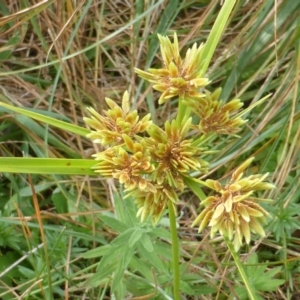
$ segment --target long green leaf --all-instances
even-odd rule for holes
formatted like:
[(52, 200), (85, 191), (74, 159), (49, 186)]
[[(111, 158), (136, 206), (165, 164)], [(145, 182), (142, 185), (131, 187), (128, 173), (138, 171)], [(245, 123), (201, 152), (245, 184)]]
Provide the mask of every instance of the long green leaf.
[(250, 300), (258, 300), (258, 298), (250, 282), (249, 278), (248, 278), (238, 254), (235, 250), (233, 246), (231, 241), (226, 237), (224, 237), (224, 239), (232, 256), (233, 257), (236, 264), (238, 270), (245, 285)]
[(198, 180), (194, 178), (186, 177), (185, 176), (184, 181), (187, 185), (199, 199), (200, 200), (202, 201), (206, 199), (206, 195), (205, 194), (202, 190), (201, 185), (202, 181), (200, 184), (199, 180)]
[(7, 104), (2, 102), (0, 102), (0, 106), (7, 108), (13, 111), (27, 116), (31, 118), (45, 123), (53, 126), (70, 132), (81, 136), (85, 136), (90, 132), (88, 129), (72, 124), (59, 120), (30, 111), (22, 108), (18, 108)]
[(222, 33), (225, 27), (227, 21), (234, 5), (236, 1), (234, 0), (226, 0), (221, 9), (220, 13), (219, 13), (217, 18), (209, 35), (203, 51), (203, 56), (205, 60), (203, 64), (202, 73), (205, 74), (213, 55)]
[(95, 161), (86, 159), (64, 159), (42, 158), (34, 158), (20, 157), (16, 158), (12, 157), (0, 157), (0, 172), (15, 173), (41, 174), (57, 174), (80, 175), (95, 175), (95, 172), (90, 168), (95, 165)]

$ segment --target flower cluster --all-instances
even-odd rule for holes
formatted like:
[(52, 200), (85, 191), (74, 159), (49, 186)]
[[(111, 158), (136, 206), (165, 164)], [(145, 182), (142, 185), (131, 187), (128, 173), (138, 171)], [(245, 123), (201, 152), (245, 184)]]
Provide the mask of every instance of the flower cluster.
[(94, 130), (86, 136), (91, 139), (96, 143), (99, 143), (103, 145), (115, 145), (123, 143), (123, 135), (125, 134), (131, 137), (133, 137), (139, 133), (144, 132), (148, 128), (151, 123), (150, 118), (150, 114), (146, 115), (140, 122), (137, 110), (131, 111), (130, 112), (129, 93), (126, 91), (123, 96), (122, 103), (122, 107), (119, 107), (112, 99), (106, 98), (106, 102), (111, 109), (103, 112), (104, 116), (103, 116), (98, 113), (92, 108), (88, 108), (88, 111), (93, 115), (89, 118), (85, 117), (84, 121)]
[(127, 192), (138, 187), (138, 188), (144, 191), (155, 191), (155, 189), (151, 183), (145, 179), (145, 174), (151, 174), (154, 169), (149, 152), (142, 143), (134, 143), (128, 136), (124, 135), (123, 137), (126, 142), (125, 146), (116, 146), (94, 155), (95, 159), (100, 162), (94, 166), (95, 171), (103, 176), (118, 179), (121, 184), (124, 184)]
[(183, 60), (180, 55), (178, 41), (176, 33), (174, 33), (174, 43), (172, 44), (169, 38), (158, 35), (164, 67), (161, 69), (150, 69), (146, 72), (136, 68), (136, 72), (141, 78), (145, 79), (154, 84), (153, 88), (163, 93), (159, 99), (159, 104), (163, 104), (167, 100), (173, 97), (178, 96), (188, 100), (188, 99), (202, 96), (198, 89), (204, 87), (209, 84), (209, 79), (202, 77), (202, 66), (203, 58), (202, 60), (203, 44), (198, 47), (195, 43), (193, 47), (187, 50), (185, 58)]
[(173, 204), (173, 208), (179, 200), (177, 195), (176, 190), (167, 184), (161, 184), (156, 186), (156, 190), (154, 191), (147, 192), (143, 190), (139, 189), (135, 190), (132, 194), (128, 194), (133, 196), (137, 205), (139, 209), (136, 215), (141, 218), (142, 221), (146, 219), (150, 215), (153, 223), (156, 224), (159, 220), (169, 200)]
[(160, 184), (162, 183), (166, 183), (172, 187), (183, 190), (184, 186), (184, 176), (189, 174), (192, 171), (200, 171), (204, 174), (209, 164), (200, 157), (205, 153), (204, 149), (192, 146), (193, 140), (184, 138), (187, 134), (191, 125), (191, 118), (188, 119), (179, 126), (177, 121), (167, 122), (165, 124), (165, 131), (155, 125), (152, 125), (147, 132), (150, 136), (146, 141), (147, 146), (155, 163), (155, 169), (153, 173), (153, 180)]
[(262, 224), (266, 223), (266, 218), (270, 214), (256, 202), (263, 199), (253, 197), (253, 193), (258, 190), (266, 190), (273, 189), (274, 185), (264, 182), (269, 173), (263, 175), (259, 174), (253, 175), (243, 178), (243, 172), (255, 158), (252, 157), (245, 161), (242, 165), (238, 167), (232, 175), (231, 179), (224, 187), (217, 181), (208, 179), (206, 183), (208, 187), (216, 191), (218, 194), (206, 198), (201, 204), (205, 207), (193, 223), (192, 226), (199, 224), (199, 232), (201, 232), (207, 225), (211, 227), (211, 238), (217, 232), (231, 240), (234, 238), (234, 246), (236, 251), (242, 246), (242, 242), (244, 237), (247, 244), (250, 242), (251, 232), (264, 236), (265, 234)]
[[(221, 88), (211, 92), (207, 89), (209, 81), (205, 76), (203, 50), (205, 46), (194, 44), (186, 53), (184, 58), (180, 57), (178, 40), (175, 32), (173, 44), (168, 37), (158, 35), (163, 63), (163, 67), (159, 69), (151, 69), (144, 71), (136, 69), (137, 74), (142, 78), (154, 84), (153, 88), (161, 93), (158, 104), (164, 104), (169, 98), (178, 97), (179, 101), (179, 114), (174, 120), (166, 121), (163, 128), (153, 124), (148, 114), (140, 120), (137, 110), (130, 111), (129, 93), (125, 92), (123, 98), (121, 107), (108, 97), (106, 101), (110, 109), (100, 115), (93, 108), (88, 109), (91, 114), (91, 118), (84, 118), (85, 122), (93, 129), (87, 137), (110, 148), (94, 155), (97, 163), (94, 167), (95, 171), (103, 176), (117, 179), (125, 188), (125, 192), (134, 199), (138, 207), (138, 215), (143, 220), (150, 216), (154, 224), (159, 220), (167, 204), (171, 203), (175, 210), (175, 205), (178, 201), (178, 193), (183, 191), (193, 171), (197, 174), (205, 173), (210, 165), (203, 158), (210, 152), (201, 146), (209, 134), (219, 134), (236, 135), (246, 121), (241, 118), (243, 114), (238, 112), (244, 104), (238, 99), (234, 99), (226, 103), (220, 100)], [(230, 240), (234, 239), (234, 244), (236, 251), (241, 247), (243, 239), (249, 244), (252, 232), (264, 235), (263, 225), (269, 214), (257, 203), (260, 199), (253, 197), (254, 191), (272, 189), (274, 186), (264, 181), (268, 174), (262, 175), (253, 175), (243, 178), (243, 171), (249, 166), (253, 158), (246, 161), (234, 172), (230, 181), (223, 187), (218, 181), (207, 179), (206, 186), (216, 191), (216, 195), (210, 196), (201, 203), (204, 208), (192, 225), (198, 224), (200, 233), (207, 225), (211, 227), (211, 237), (218, 232)], [(192, 111), (196, 118), (190, 117)]]
[(205, 153), (204, 149), (193, 146), (193, 139), (185, 139), (191, 127), (191, 117), (179, 124), (175, 119), (171, 122), (166, 122), (164, 130), (153, 124), (148, 115), (140, 121), (136, 111), (130, 112), (128, 93), (124, 92), (122, 108), (110, 99), (106, 99), (110, 109), (104, 112), (104, 117), (89, 108), (93, 117), (83, 119), (94, 130), (87, 136), (95, 141), (94, 142), (109, 146), (109, 148), (93, 155), (98, 163), (92, 168), (102, 176), (116, 179), (124, 186), (127, 197), (132, 196), (139, 207), (138, 215), (143, 220), (149, 215), (155, 224), (159, 219), (169, 201), (174, 205), (178, 201), (177, 192), (183, 190), (185, 186), (184, 179), (191, 171), (205, 172), (209, 164), (201, 158)]
[(242, 125), (247, 121), (238, 116), (233, 117), (237, 112), (244, 104), (238, 99), (234, 99), (227, 103), (222, 103), (224, 102), (218, 100), (222, 90), (223, 89), (219, 88), (212, 93), (206, 91), (205, 97), (192, 99), (194, 101), (184, 102), (189, 106), (193, 108), (193, 112), (200, 117), (200, 122), (198, 128), (201, 132), (206, 134), (212, 132), (219, 134), (224, 134), (231, 135), (236, 133), (241, 130)]
[(218, 134), (225, 134), (232, 135), (240, 131), (241, 126), (247, 121), (236, 115), (238, 111), (244, 104), (237, 98), (227, 103), (224, 103), (218, 99), (221, 93), (221, 87), (212, 93), (207, 90), (202, 90), (210, 83), (208, 79), (204, 77), (202, 67), (204, 59), (202, 55), (204, 47), (202, 43), (198, 48), (196, 43), (187, 50), (184, 60), (180, 56), (177, 36), (175, 32), (173, 44), (168, 37), (158, 36), (160, 42), (161, 52), (164, 68), (160, 69), (150, 69), (146, 72), (136, 68), (137, 74), (142, 78), (154, 84), (152, 87), (162, 93), (159, 99), (159, 104), (162, 104), (172, 97), (178, 96), (180, 100), (187, 106), (191, 107), (194, 113), (200, 117), (200, 121), (196, 128), (201, 132), (205, 134), (212, 132)]

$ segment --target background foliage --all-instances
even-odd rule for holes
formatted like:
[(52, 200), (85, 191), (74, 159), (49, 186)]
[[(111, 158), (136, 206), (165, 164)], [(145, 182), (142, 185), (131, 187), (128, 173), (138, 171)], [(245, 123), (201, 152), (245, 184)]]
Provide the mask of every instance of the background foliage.
[[(150, 112), (157, 125), (162, 125), (164, 120), (175, 113), (176, 101), (157, 107), (158, 94), (135, 75), (134, 66), (144, 70), (151, 66), (160, 66), (161, 62), (157, 56), (158, 44), (157, 33), (167, 35), (176, 30), (183, 50), (195, 43), (204, 43), (220, 9), (220, 1), (104, 1), (98, 0), (76, 1), (35, 1), (21, 0), (0, 2), (0, 101), (82, 126), (87, 106), (93, 107), (99, 112), (106, 108), (104, 96), (119, 100), (127, 88), (133, 99), (132, 106), (138, 108), (141, 116)], [(3, 173), (0, 182), (0, 299), (135, 299), (171, 299), (170, 235), (166, 216), (156, 228), (146, 222), (141, 224), (135, 216), (136, 209), (130, 199), (123, 201), (122, 189), (112, 181), (93, 176), (35, 175)], [(212, 164), (211, 178), (222, 179), (238, 164), (254, 154), (256, 159), (251, 171), (257, 173), (271, 172), (270, 181), (276, 184), (277, 189), (263, 196), (274, 199), (271, 210), (274, 217), (267, 228), (268, 236), (243, 249), (241, 259), (246, 263), (246, 272), (257, 292), (257, 296), (263, 299), (296, 299), (300, 298), (299, 231), (300, 194), (299, 190), (300, 108), (298, 87), (300, 64), (300, 32), (299, 28), (300, 2), (292, 0), (241, 1), (237, 2), (226, 30), (218, 46), (208, 72), (214, 88), (221, 86), (223, 101), (239, 96), (246, 107), (267, 94), (272, 93), (270, 99), (249, 113), (248, 122), (239, 139), (228, 138), (211, 140), (209, 147), (221, 151), (205, 158)], [(198, 200), (193, 194), (186, 192), (180, 196), (181, 201), (178, 220), (181, 245), (181, 287), (186, 299), (247, 299), (246, 291), (225, 244), (218, 238), (210, 240), (205, 232), (200, 235), (190, 226), (197, 214)], [(0, 157), (15, 157), (88, 158), (99, 149), (87, 139), (33, 120), (0, 107)]]

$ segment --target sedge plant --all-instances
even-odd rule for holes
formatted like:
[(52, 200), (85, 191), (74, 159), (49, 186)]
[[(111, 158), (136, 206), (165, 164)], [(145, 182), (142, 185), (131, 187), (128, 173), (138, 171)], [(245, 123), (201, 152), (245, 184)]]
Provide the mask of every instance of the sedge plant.
[[(158, 223), (164, 211), (168, 210), (172, 237), (174, 281), (174, 299), (180, 299), (179, 286), (178, 254), (179, 250), (176, 226), (177, 205), (179, 201), (178, 195), (189, 187), (191, 180), (211, 189), (215, 193), (199, 202), (202, 209), (192, 226), (198, 226), (200, 233), (206, 226), (210, 227), (211, 238), (218, 232), (229, 245), (237, 264), (239, 264), (237, 253), (244, 241), (249, 245), (252, 232), (265, 236), (263, 227), (270, 214), (260, 205), (260, 201), (269, 201), (255, 197), (255, 191), (273, 189), (274, 185), (266, 182), (267, 174), (256, 174), (246, 177), (242, 175), (255, 157), (248, 159), (235, 169), (227, 183), (223, 185), (217, 180), (208, 179), (204, 182), (194, 178), (191, 173), (204, 174), (209, 168), (209, 162), (202, 158), (210, 151), (205, 146), (208, 139), (213, 135), (219, 134), (235, 136), (242, 128), (245, 122), (240, 111), (242, 103), (238, 98), (224, 104), (219, 98), (221, 92), (220, 88), (212, 92), (208, 90), (209, 79), (202, 76), (203, 46), (194, 44), (192, 48), (188, 49), (184, 58), (180, 56), (177, 36), (174, 32), (173, 44), (168, 37), (158, 36), (160, 42), (163, 65), (162, 69), (150, 69), (146, 71), (135, 69), (138, 75), (154, 84), (153, 88), (162, 93), (159, 99), (159, 104), (163, 104), (171, 98), (179, 97), (179, 109), (185, 109), (184, 113), (178, 112), (177, 117), (166, 122), (163, 129), (152, 122), (149, 114), (140, 119), (137, 110), (130, 111), (129, 92), (124, 93), (121, 107), (112, 100), (105, 98), (109, 109), (100, 114), (90, 107), (91, 116), (84, 119), (92, 130), (88, 135), (93, 141), (107, 147), (107, 149), (93, 155), (98, 163), (92, 168), (100, 175), (118, 180), (125, 188), (126, 198), (130, 196), (135, 202), (138, 208), (138, 215), (142, 221), (149, 217), (154, 225)], [(193, 122), (193, 115), (199, 116), (199, 122)], [(254, 298), (250, 285), (246, 285), (252, 298)]]
[[(128, 198), (133, 199), (138, 209), (137, 215), (142, 222), (149, 218), (154, 226), (158, 224), (163, 214), (167, 211), (169, 218), (172, 241), (173, 290), (173, 299), (180, 300), (180, 280), (179, 267), (180, 249), (176, 225), (177, 207), (181, 193), (189, 189), (199, 196), (199, 214), (191, 225), (197, 226), (199, 234), (208, 226), (211, 238), (218, 234), (223, 237), (234, 259), (247, 290), (250, 299), (255, 299), (255, 292), (251, 286), (240, 261), (238, 253), (244, 242), (249, 244), (254, 234), (265, 236), (264, 226), (270, 214), (259, 203), (270, 200), (257, 197), (256, 192), (273, 189), (274, 185), (267, 182), (268, 173), (245, 176), (244, 172), (255, 158), (250, 157), (234, 169), (232, 175), (225, 184), (215, 179), (201, 180), (197, 178), (210, 170), (210, 162), (204, 158), (213, 152), (208, 148), (208, 140), (217, 135), (225, 135), (237, 138), (247, 120), (243, 118), (248, 111), (265, 100), (266, 98), (243, 110), (243, 102), (238, 98), (225, 103), (221, 98), (221, 87), (214, 90), (209, 89), (211, 82), (206, 76), (207, 68), (235, 1), (225, 2), (206, 43), (200, 45), (194, 44), (182, 57), (180, 53), (177, 33), (173, 34), (173, 41), (167, 36), (158, 35), (162, 61), (162, 68), (145, 70), (135, 69), (136, 73), (143, 79), (153, 84), (153, 89), (161, 93), (158, 102), (162, 106), (171, 99), (178, 98), (177, 115), (172, 119), (166, 120), (162, 128), (153, 122), (150, 114), (141, 117), (137, 110), (132, 110), (130, 95), (125, 90), (120, 107), (113, 99), (106, 98), (108, 109), (98, 113), (94, 108), (87, 108), (87, 116), (83, 119), (90, 129), (83, 128), (50, 118), (5, 104), (1, 105), (12, 110), (89, 138), (95, 143), (100, 144), (103, 150), (93, 154), (94, 160), (51, 160), (48, 165), (43, 166), (43, 173), (79, 174), (98, 174), (103, 177), (116, 179), (124, 188), (125, 193), (124, 202)], [(8, 159), (0, 160), (2, 172), (23, 172), (34, 159), (21, 158), (16, 168)], [(208, 197), (203, 193), (202, 187), (212, 191)], [(35, 171), (41, 173), (37, 163)]]

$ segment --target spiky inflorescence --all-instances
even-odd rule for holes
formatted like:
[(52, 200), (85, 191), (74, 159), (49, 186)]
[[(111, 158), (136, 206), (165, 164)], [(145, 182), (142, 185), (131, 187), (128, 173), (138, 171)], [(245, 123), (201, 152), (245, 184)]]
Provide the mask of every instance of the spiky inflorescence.
[(203, 172), (207, 171), (208, 163), (201, 158), (205, 152), (202, 148), (192, 146), (193, 140), (189, 140), (185, 139), (187, 133), (191, 125), (191, 117), (190, 119), (183, 121), (179, 126), (177, 121), (167, 122), (165, 124), (165, 131), (153, 124), (150, 127), (147, 131), (150, 137), (146, 139), (146, 143), (155, 164), (155, 169), (151, 176), (152, 176), (153, 180), (159, 184), (167, 184), (172, 187), (178, 189), (183, 190), (184, 186), (184, 176), (188, 176), (191, 171), (198, 171)]
[(237, 252), (242, 245), (243, 237), (248, 245), (251, 238), (251, 232), (264, 236), (265, 234), (262, 224), (266, 223), (266, 218), (270, 214), (260, 206), (256, 201), (263, 200), (252, 196), (255, 191), (273, 189), (275, 186), (264, 181), (268, 174), (258, 174), (243, 178), (243, 172), (255, 158), (251, 157), (240, 166), (236, 170), (232, 175), (231, 180), (223, 187), (218, 181), (210, 180), (206, 181), (207, 186), (219, 193), (218, 194), (207, 198), (200, 204), (206, 206), (193, 223), (192, 226), (199, 224), (199, 232), (201, 232), (207, 225), (211, 227), (211, 238), (217, 232), (231, 240), (234, 239), (234, 247)]
[(223, 103), (222, 101), (218, 100), (222, 90), (223, 89), (219, 88), (212, 93), (206, 90), (205, 97), (192, 99), (189, 101), (185, 101), (185, 104), (193, 108), (194, 113), (200, 117), (200, 122), (198, 128), (201, 132), (206, 134), (212, 132), (219, 134), (235, 134), (240, 130), (242, 126), (247, 120), (243, 120), (240, 116), (235, 116), (240, 108), (244, 105), (239, 99), (234, 99), (227, 103)]
[(88, 109), (92, 116), (89, 118), (84, 118), (84, 121), (93, 129), (91, 133), (86, 136), (91, 139), (96, 143), (100, 143), (103, 145), (109, 145), (111, 146), (123, 143), (122, 135), (125, 134), (131, 137), (135, 136), (137, 134), (145, 131), (151, 123), (150, 118), (150, 114), (146, 115), (141, 121), (139, 118), (137, 110), (130, 111), (129, 97), (129, 93), (126, 91), (123, 96), (122, 103), (122, 107), (118, 106), (112, 99), (106, 98), (106, 102), (110, 108), (109, 110), (103, 112), (105, 116), (103, 116), (98, 113), (92, 108), (88, 108)]
[[(191, 118), (183, 120), (179, 125), (177, 121), (166, 122), (164, 130), (151, 123), (148, 116), (144, 117), (140, 122), (136, 111), (130, 112), (128, 93), (123, 95), (122, 108), (109, 99), (105, 99), (111, 110), (104, 112), (105, 116), (101, 116), (92, 109), (88, 109), (92, 113), (92, 118), (84, 118), (85, 122), (94, 129), (88, 136), (98, 143), (111, 146), (108, 149), (93, 155), (98, 163), (93, 167), (95, 171), (103, 176), (117, 179), (125, 188), (125, 192), (133, 196), (139, 208), (138, 215), (143, 219), (150, 216), (154, 224), (158, 221), (169, 200), (174, 204), (178, 201), (177, 194), (178, 190), (183, 190), (185, 186), (184, 179), (192, 171), (204, 172), (209, 164), (200, 157), (205, 153), (202, 149), (193, 145), (194, 140), (185, 138), (191, 127)], [(149, 137), (144, 137), (138, 134), (146, 130)]]
[(125, 186), (127, 192), (135, 189), (139, 189), (146, 192), (150, 191), (155, 192), (155, 188), (147, 178), (145, 175), (153, 173), (154, 167), (151, 161), (151, 156), (143, 143), (133, 142), (128, 136), (124, 135), (121, 137), (126, 141), (126, 146), (116, 146), (94, 155), (95, 159), (100, 162), (94, 166), (95, 172), (96, 172), (106, 177), (112, 177), (119, 180), (119, 182)]
[(202, 70), (202, 65), (203, 61), (202, 57), (203, 47), (202, 43), (198, 48), (196, 42), (192, 47), (187, 50), (184, 60), (180, 57), (178, 41), (176, 33), (174, 33), (174, 43), (172, 43), (168, 37), (164, 37), (158, 34), (164, 67), (160, 69), (150, 69), (146, 72), (139, 69), (135, 69), (137, 74), (142, 78), (147, 80), (154, 84), (153, 88), (163, 93), (162, 94), (159, 99), (159, 104), (163, 104), (167, 100), (173, 97), (178, 96), (185, 99), (194, 98), (200, 98), (205, 95), (200, 93), (199, 89), (209, 84), (209, 80), (203, 77)]
[(161, 215), (170, 200), (174, 208), (178, 200), (177, 192), (184, 189), (185, 185), (184, 181), (184, 177), (189, 175), (192, 170), (197, 171), (204, 172), (209, 164), (200, 158), (205, 152), (201, 149), (197, 148), (192, 145), (193, 140), (186, 140), (185, 137), (190, 128), (191, 122), (191, 118), (179, 124), (175, 121), (165, 123), (165, 130), (160, 129), (159, 127), (153, 124), (147, 130), (149, 137), (144, 139), (145, 146), (150, 156), (154, 170), (143, 178), (147, 178), (149, 184), (155, 188), (155, 190), (143, 189), (138, 188), (129, 193), (135, 200), (139, 209), (138, 215), (143, 220), (150, 215), (153, 223), (155, 223), (160, 219)]
[[(106, 117), (101, 116), (90, 110), (94, 117), (84, 119), (95, 130), (88, 136), (98, 142), (112, 146), (106, 150), (93, 155), (98, 163), (93, 167), (95, 171), (103, 176), (115, 178), (125, 187), (126, 197), (131, 195), (135, 200), (139, 209), (138, 214), (143, 221), (149, 215), (153, 223), (157, 223), (169, 200), (174, 204), (178, 201), (177, 192), (184, 189), (185, 185), (184, 180), (185, 176), (189, 176), (191, 171), (205, 172), (209, 164), (201, 158), (205, 153), (204, 149), (194, 146), (194, 139), (185, 139), (191, 127), (191, 118), (185, 119), (180, 123), (175, 120), (165, 123), (164, 130), (151, 123), (148, 118), (139, 121), (136, 113), (130, 112), (127, 103), (129, 94), (125, 94), (121, 108), (109, 99), (107, 102), (111, 109), (105, 112)], [(143, 137), (137, 134), (146, 130), (149, 136)]]
[(156, 191), (148, 191), (148, 192), (138, 189), (134, 190), (132, 193), (128, 194), (134, 198), (138, 208), (137, 216), (141, 218), (142, 221), (146, 219), (149, 215), (150, 216), (153, 224), (156, 224), (160, 219), (163, 212), (169, 201), (173, 204), (175, 210), (175, 205), (179, 200), (175, 189), (167, 184), (163, 184), (161, 185), (156, 185)]

